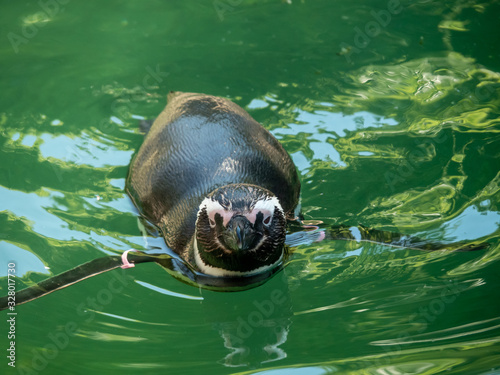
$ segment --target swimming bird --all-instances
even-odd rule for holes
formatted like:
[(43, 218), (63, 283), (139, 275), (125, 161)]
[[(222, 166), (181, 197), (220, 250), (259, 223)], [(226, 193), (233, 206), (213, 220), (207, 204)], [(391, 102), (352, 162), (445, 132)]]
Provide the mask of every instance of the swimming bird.
[(275, 137), (240, 107), (227, 99), (203, 94), (170, 92), (167, 106), (154, 122), (130, 167), (127, 190), (142, 215), (160, 229), (168, 246), (195, 269), (209, 275), (233, 277), (256, 274), (277, 266), (283, 261), (287, 220), (296, 219), (295, 210), (299, 202), (300, 183), (296, 168), (290, 157)]
[[(397, 247), (431, 251), (439, 250), (466, 251), (485, 249), (490, 244), (482, 239), (445, 244), (432, 242), (411, 236), (359, 226), (341, 225), (327, 228), (286, 233), (291, 223), (298, 223), (300, 186), (297, 170), (290, 157), (278, 141), (243, 109), (227, 99), (203, 94), (171, 92), (168, 97), (168, 104), (151, 126), (144, 126), (146, 133), (144, 141), (130, 165), (126, 190), (144, 218), (159, 228), (167, 245), (177, 256), (164, 253), (154, 254), (128, 250), (120, 256), (111, 256), (95, 259), (15, 293), (15, 305), (27, 302), (104, 272), (118, 268), (129, 268), (144, 262), (155, 262), (172, 271), (185, 281), (216, 290), (238, 290), (256, 286), (265, 281), (281, 269), (289, 254), (288, 247), (325, 239), (375, 242)], [(9, 308), (13, 302), (11, 296), (0, 297), (0, 310)]]

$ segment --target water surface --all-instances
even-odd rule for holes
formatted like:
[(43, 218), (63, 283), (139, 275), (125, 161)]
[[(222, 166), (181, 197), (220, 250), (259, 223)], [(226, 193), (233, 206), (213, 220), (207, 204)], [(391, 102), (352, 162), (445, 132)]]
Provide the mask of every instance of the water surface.
[[(484, 240), (492, 245), (486, 250), (468, 253), (422, 252), (369, 243), (327, 241), (297, 247), (285, 270), (257, 289), (234, 293), (216, 293), (184, 284), (153, 263), (125, 271), (115, 270), (17, 308), (15, 370), (3, 356), (1, 373), (36, 374), (312, 374), (495, 374), (500, 372), (499, 183), (500, 34), (498, 27), (499, 1), (293, 1), (153, 1), (141, 2), (56, 0), (49, 2), (4, 2), (1, 14), (0, 71), (0, 276), (7, 276), (8, 262), (15, 262), (19, 289), (98, 257), (120, 253), (129, 248), (163, 247), (161, 239), (141, 237), (136, 211), (123, 190), (129, 162), (142, 141), (137, 119), (154, 117), (164, 108), (169, 90), (201, 92), (230, 98), (247, 110), (282, 142), (299, 169), (302, 183), (302, 206), (305, 219), (322, 221), (324, 225), (357, 224), (424, 237), (435, 241)], [(1, 334), (4, 352), (10, 345), (5, 322)], [(7, 278), (0, 278), (1, 295), (7, 293)]]

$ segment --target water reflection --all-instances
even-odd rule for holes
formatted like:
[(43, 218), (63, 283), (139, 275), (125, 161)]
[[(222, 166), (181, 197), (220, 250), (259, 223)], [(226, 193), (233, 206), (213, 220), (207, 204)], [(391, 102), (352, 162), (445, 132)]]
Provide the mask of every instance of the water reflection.
[(206, 322), (212, 325), (222, 338), (224, 347), (230, 352), (220, 361), (224, 366), (231, 367), (249, 366), (255, 367), (261, 364), (282, 360), (288, 356), (282, 345), (286, 343), (292, 321), (291, 318), (293, 314), (291, 298), (286, 273), (281, 272), (263, 287), (265, 292), (256, 293), (251, 291), (238, 293), (239, 295), (229, 296), (225, 293), (217, 293), (202, 291), (203, 298), (202, 307)]
[[(2, 250), (0, 254), (0, 263), (5, 265), (17, 259), (22, 259), (22, 262), (16, 262), (16, 272), (19, 277), (25, 277), (28, 273), (33, 272), (47, 274), (49, 274), (49, 267), (43, 263), (43, 261), (34, 254), (28, 250), (23, 249), (11, 243), (0, 241), (0, 247)], [(8, 273), (8, 268), (3, 266), (0, 270), (0, 277), (6, 277)]]

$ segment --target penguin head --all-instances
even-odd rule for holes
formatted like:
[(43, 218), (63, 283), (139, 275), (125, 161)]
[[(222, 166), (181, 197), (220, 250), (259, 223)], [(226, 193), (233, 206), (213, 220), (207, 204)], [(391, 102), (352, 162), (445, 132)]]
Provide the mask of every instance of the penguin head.
[(286, 232), (286, 216), (276, 196), (268, 190), (257, 186), (246, 184), (235, 184), (221, 187), (212, 192), (200, 205), (196, 223), (196, 235), (194, 247), (196, 265), (204, 273), (215, 276), (224, 276), (233, 277), (253, 275), (271, 269), (279, 264), (283, 257)]

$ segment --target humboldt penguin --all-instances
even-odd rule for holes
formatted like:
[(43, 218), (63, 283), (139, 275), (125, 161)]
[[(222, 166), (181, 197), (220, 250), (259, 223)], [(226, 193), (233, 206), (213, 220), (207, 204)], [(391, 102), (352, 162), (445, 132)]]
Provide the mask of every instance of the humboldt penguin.
[(130, 166), (127, 184), (127, 191), (143, 216), (158, 227), (164, 236), (167, 245), (195, 270), (208, 275), (220, 277), (235, 277), (255, 275), (278, 266), (283, 263), (287, 221), (294, 218), (300, 192), (300, 183), (296, 168), (288, 154), (274, 136), (239, 106), (227, 99), (203, 94), (171, 92), (168, 97), (168, 103), (146, 134), (144, 141)]
[[(129, 249), (120, 256), (113, 255), (95, 259), (16, 292), (16, 306), (119, 267), (129, 268), (141, 263), (155, 262), (164, 267), (182, 273), (185, 281), (216, 290), (241, 290), (259, 285), (277, 272), (285, 259), (286, 222), (296, 218), (300, 189), (300, 184), (296, 169), (290, 157), (276, 139), (239, 106), (226, 99), (202, 94), (171, 92), (167, 106), (148, 130), (144, 142), (130, 165), (126, 190), (143, 216), (160, 229), (167, 244), (185, 263), (180, 263), (169, 254), (151, 254)], [(296, 231), (286, 236), (287, 246), (295, 246), (325, 239), (375, 242), (397, 247), (425, 250), (473, 251), (489, 248), (489, 238), (443, 244), (401, 234), (358, 226), (341, 225), (318, 230)], [(0, 297), (0, 311), (9, 308), (12, 303), (10, 295)]]

